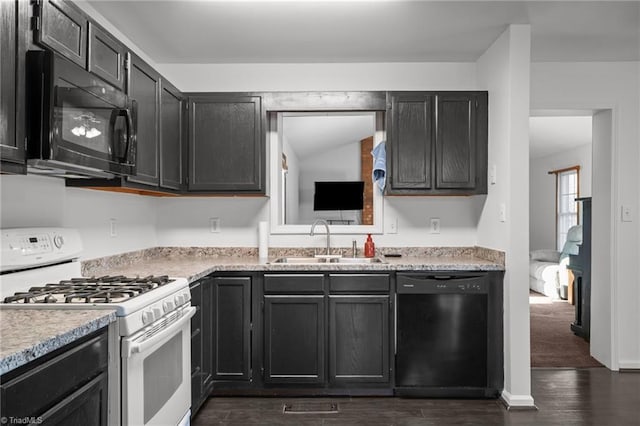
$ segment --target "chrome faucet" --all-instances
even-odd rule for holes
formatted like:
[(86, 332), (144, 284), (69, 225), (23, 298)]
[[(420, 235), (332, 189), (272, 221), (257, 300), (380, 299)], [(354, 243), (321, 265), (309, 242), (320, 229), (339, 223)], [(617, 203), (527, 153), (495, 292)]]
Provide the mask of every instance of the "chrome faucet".
[(310, 236), (314, 236), (314, 232), (316, 225), (321, 224), (325, 226), (326, 230), (326, 238), (327, 242), (326, 251), (326, 255), (330, 255), (330, 231), (329, 226), (326, 220), (322, 219), (318, 219), (313, 222), (313, 223), (311, 227)]

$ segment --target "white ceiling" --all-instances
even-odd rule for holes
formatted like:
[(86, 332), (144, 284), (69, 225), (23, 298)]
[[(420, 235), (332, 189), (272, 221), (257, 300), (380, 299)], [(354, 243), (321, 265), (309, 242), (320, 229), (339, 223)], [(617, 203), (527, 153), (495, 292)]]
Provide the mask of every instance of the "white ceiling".
[(320, 151), (328, 151), (357, 142), (375, 134), (375, 113), (307, 113), (303, 115), (290, 115), (283, 117), (283, 131), (290, 146), (300, 161)]
[(592, 117), (590, 114), (586, 116), (536, 116), (530, 117), (529, 123), (530, 149), (530, 158), (534, 159), (547, 156), (583, 145), (592, 143)]
[(359, 62), (465, 62), (477, 60), (509, 24), (532, 24), (532, 61), (617, 61), (640, 60), (640, 1), (548, 1), (405, 1), (401, 0), (371, 1), (253, 1), (133, 0), (125, 1), (103, 0), (88, 0), (93, 7), (113, 24), (157, 63), (286, 63)]

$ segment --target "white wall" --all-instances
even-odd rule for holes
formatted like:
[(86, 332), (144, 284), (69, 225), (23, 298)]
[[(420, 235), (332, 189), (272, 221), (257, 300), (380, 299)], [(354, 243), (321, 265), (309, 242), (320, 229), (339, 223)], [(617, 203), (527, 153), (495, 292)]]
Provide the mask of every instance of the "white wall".
[(580, 197), (590, 197), (592, 193), (591, 187), (592, 165), (592, 144), (587, 144), (548, 156), (530, 159), (530, 250), (545, 249), (556, 249), (555, 231), (556, 209), (556, 184), (555, 175), (549, 175), (549, 171), (562, 169), (567, 167), (580, 166)]
[[(502, 397), (510, 406), (532, 406), (530, 374), (529, 307), (528, 303), (529, 190), (529, 78), (531, 29), (528, 25), (511, 25), (478, 60), (478, 80), (481, 86), (489, 91), (489, 167), (496, 165), (497, 179), (496, 185), (490, 185), (478, 226), (478, 245), (506, 251), (506, 268), (504, 284), (504, 310), (505, 385)], [(506, 210), (506, 220), (501, 222), (498, 216), (502, 205)]]
[[(133, 195), (66, 187), (63, 179), (35, 176), (23, 176), (1, 175), (0, 180), (0, 187), (2, 206), (0, 221), (0, 228), (51, 226), (56, 227), (70, 227), (79, 229), (84, 245), (84, 253), (82, 257), (86, 259), (157, 246), (155, 223), (155, 199)], [(116, 237), (110, 237), (110, 222), (114, 218), (116, 222)]]
[[(640, 162), (640, 96), (640, 62), (600, 63), (555, 63), (532, 63), (531, 91), (532, 95), (531, 109), (571, 109), (612, 110), (612, 125), (611, 163), (605, 166), (613, 171), (609, 187), (603, 188), (596, 181), (596, 173), (600, 170), (594, 154), (594, 178), (592, 199), (594, 215), (592, 225), (611, 232), (592, 233), (592, 245), (602, 254), (600, 247), (611, 247), (610, 256), (593, 256), (592, 267), (593, 287), (602, 286), (609, 289), (611, 301), (592, 299), (592, 315), (610, 323), (602, 329), (593, 328), (591, 338), (591, 350), (593, 355), (607, 353), (611, 356), (599, 360), (612, 368), (640, 368), (640, 291), (637, 284), (640, 273), (640, 233), (639, 220), (640, 176), (638, 166)], [(627, 206), (631, 211), (631, 222), (621, 221), (621, 206)], [(614, 340), (608, 348), (609, 338), (599, 333), (612, 334)], [(611, 358), (611, 364), (606, 364), (607, 358)]]

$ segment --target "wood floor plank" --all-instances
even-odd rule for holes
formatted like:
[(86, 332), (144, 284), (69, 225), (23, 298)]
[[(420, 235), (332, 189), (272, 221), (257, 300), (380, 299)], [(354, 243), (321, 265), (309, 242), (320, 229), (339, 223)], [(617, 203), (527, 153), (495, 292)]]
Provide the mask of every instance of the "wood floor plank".
[[(210, 398), (192, 422), (193, 426), (216, 425), (267, 425), (336, 426), (340, 425), (393, 426), (465, 426), (489, 425), (494, 426), (640, 426), (640, 373), (625, 373), (613, 372), (605, 368), (571, 369), (554, 369), (532, 369), (532, 393), (538, 410), (524, 411), (506, 411), (499, 400), (443, 399), (380, 397), (262, 398), (224, 397)], [(339, 414), (282, 414), (282, 404), (303, 401), (326, 402), (338, 402)]]

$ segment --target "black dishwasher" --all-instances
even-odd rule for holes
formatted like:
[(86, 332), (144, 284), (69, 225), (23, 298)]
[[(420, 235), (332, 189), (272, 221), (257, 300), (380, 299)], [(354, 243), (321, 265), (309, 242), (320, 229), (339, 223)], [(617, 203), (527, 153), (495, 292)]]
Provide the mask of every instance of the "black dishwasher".
[(495, 382), (497, 360), (501, 366), (501, 354), (495, 353), (496, 333), (494, 321), (490, 316), (489, 312), (495, 302), (490, 296), (490, 282), (488, 274), (481, 272), (476, 273), (461, 272), (448, 274), (438, 273), (397, 273), (396, 394), (408, 396), (455, 397), (496, 397), (501, 384)]

